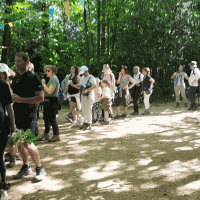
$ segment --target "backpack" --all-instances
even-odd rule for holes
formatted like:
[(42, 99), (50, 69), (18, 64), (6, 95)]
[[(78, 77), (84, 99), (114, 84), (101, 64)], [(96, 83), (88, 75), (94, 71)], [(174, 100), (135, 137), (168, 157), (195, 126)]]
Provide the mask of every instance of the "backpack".
[[(200, 77), (198, 80), (198, 86), (200, 90)], [(196, 67), (199, 71), (200, 71), (200, 68)], [(194, 69), (193, 71), (194, 76), (195, 74)]]
[(58, 98), (58, 102), (60, 106), (64, 101), (65, 96), (63, 91), (59, 85)]

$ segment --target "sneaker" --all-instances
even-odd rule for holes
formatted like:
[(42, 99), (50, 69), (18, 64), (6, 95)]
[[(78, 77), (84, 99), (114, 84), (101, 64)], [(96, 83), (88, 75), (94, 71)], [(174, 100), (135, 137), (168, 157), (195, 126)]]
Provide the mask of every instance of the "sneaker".
[(123, 114), (119, 117), (124, 118), (128, 116), (125, 114)]
[(84, 128), (83, 126), (83, 130), (90, 130), (91, 128), (91, 124), (86, 124)]
[(116, 119), (121, 118), (119, 117), (121, 116), (117, 115), (113, 118)]
[(101, 125), (108, 125), (109, 123), (109, 121), (105, 121), (101, 122)]
[(92, 120), (92, 124), (98, 123), (96, 122), (99, 120), (94, 119)]
[(81, 127), (80, 125), (80, 129), (82, 129), (88, 124), (84, 123)]
[(8, 199), (8, 195), (6, 190), (2, 189), (0, 189), (0, 199), (3, 200), (7, 200)]
[(44, 133), (43, 136), (38, 139), (38, 141), (43, 141), (51, 139), (50, 138), (49, 134), (48, 133)]
[(47, 141), (52, 142), (60, 141), (60, 135), (52, 135), (54, 136)]
[(179, 108), (180, 106), (180, 104), (178, 102), (176, 105), (176, 108)]
[(43, 177), (47, 175), (46, 174), (45, 170), (41, 167), (36, 167), (36, 175), (34, 179), (36, 183), (37, 182), (41, 181), (45, 178)]
[(64, 118), (70, 123), (74, 122), (73, 121), (71, 118), (67, 117)]
[(75, 127), (79, 126), (78, 125), (77, 121), (73, 121), (70, 127), (70, 128)]
[(188, 105), (189, 104), (185, 103), (185, 107), (188, 107)]
[(192, 110), (193, 108), (193, 106), (191, 106), (186, 110)]
[(9, 162), (8, 167), (13, 168), (11, 167), (15, 167), (16, 161), (16, 156), (10, 156), (10, 164)]
[(150, 115), (150, 113), (149, 109), (146, 109), (144, 113), (141, 114), (143, 115)]
[(24, 176), (26, 176), (33, 173), (33, 172), (30, 165), (23, 165), (21, 169), (18, 173), (18, 174), (14, 176), (14, 179), (19, 179), (23, 177)]
[(139, 115), (139, 112), (134, 112), (132, 113), (130, 114), (132, 115)]

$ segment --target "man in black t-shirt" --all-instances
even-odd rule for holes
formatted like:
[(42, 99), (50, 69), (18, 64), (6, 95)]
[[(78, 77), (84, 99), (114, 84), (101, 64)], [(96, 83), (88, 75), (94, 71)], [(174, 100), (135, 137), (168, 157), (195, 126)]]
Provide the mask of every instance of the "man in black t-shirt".
[[(29, 58), (26, 53), (21, 52), (16, 54), (15, 59), (15, 65), (19, 73), (14, 78), (12, 84), (13, 93), (12, 97), (14, 102), (14, 106), (13, 104), (15, 115), (16, 125), (18, 129), (22, 129), (25, 131), (30, 128), (34, 134), (35, 125), (37, 118), (36, 119), (37, 109), (37, 103), (43, 102), (44, 98), (44, 94), (43, 87), (41, 81), (39, 77), (28, 70)], [(29, 145), (26, 141), (25, 143), (19, 145), (19, 150), (23, 161), (23, 165), (21, 169), (18, 174), (14, 176), (14, 179), (17, 179), (21, 178), (25, 175), (32, 173), (31, 167), (28, 163), (28, 152), (36, 165), (36, 174), (35, 181), (42, 181), (46, 173), (42, 167), (40, 162), (40, 158), (39, 153), (36, 147), (33, 143)]]
[[(8, 190), (10, 185), (6, 184), (6, 171), (4, 159), (4, 153), (6, 145), (7, 145), (8, 137), (10, 133), (15, 131), (15, 123), (14, 114), (12, 106), (12, 98), (11, 96), (9, 87), (7, 83), (1, 80), (0, 81), (0, 93), (1, 91), (0, 100), (0, 165), (1, 181), (3, 184), (3, 189)], [(6, 114), (5, 109), (6, 109), (8, 116), (6, 116)]]

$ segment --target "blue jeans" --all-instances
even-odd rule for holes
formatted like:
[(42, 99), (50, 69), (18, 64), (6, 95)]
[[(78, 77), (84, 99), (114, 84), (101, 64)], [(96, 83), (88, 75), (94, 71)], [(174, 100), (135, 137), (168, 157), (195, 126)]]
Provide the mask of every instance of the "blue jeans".
[(196, 104), (195, 97), (198, 87), (196, 86), (197, 87), (191, 86), (189, 88), (188, 94), (188, 98), (191, 102), (191, 107), (198, 106)]

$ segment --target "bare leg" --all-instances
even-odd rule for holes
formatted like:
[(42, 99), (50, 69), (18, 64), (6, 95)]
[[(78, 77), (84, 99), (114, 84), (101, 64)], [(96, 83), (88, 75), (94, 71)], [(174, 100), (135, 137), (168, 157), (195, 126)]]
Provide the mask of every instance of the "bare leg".
[(109, 121), (109, 111), (105, 111), (104, 109), (104, 119), (105, 121)]
[(120, 111), (120, 107), (118, 105), (117, 107), (117, 115), (119, 115)]
[(127, 115), (127, 108), (129, 107), (124, 107), (124, 114)]
[(10, 147), (10, 145), (8, 145), (9, 150), (10, 154), (10, 156), (15, 156), (17, 152), (16, 146)]
[(29, 144), (25, 142), (24, 145), (24, 146), (28, 152), (35, 163), (36, 165), (36, 167), (40, 167), (41, 166), (39, 153), (37, 148), (33, 143)]
[(18, 148), (19, 151), (22, 158), (23, 163), (24, 165), (28, 165), (28, 153), (24, 146), (24, 143), (22, 144), (23, 143), (19, 143)]

